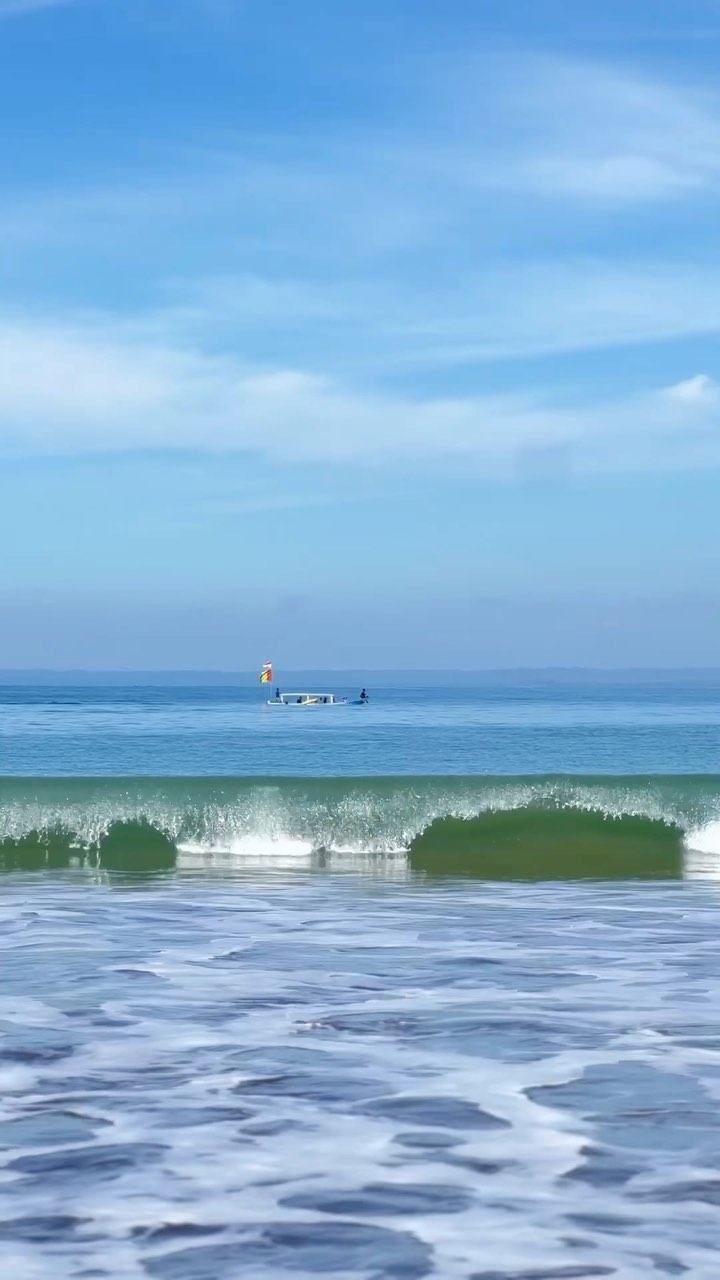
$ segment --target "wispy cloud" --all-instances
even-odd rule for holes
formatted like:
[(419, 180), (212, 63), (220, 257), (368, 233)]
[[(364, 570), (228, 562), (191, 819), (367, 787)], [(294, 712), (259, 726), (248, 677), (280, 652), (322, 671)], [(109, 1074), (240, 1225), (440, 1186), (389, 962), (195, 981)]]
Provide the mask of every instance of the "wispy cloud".
[[(8, 271), (46, 282), (62, 263), (63, 288), (105, 307), (113, 289), (146, 312), (141, 324), (154, 342), (194, 350), (234, 346), (256, 363), (324, 370), (339, 379), (433, 368), (669, 341), (720, 331), (720, 273), (702, 242), (720, 191), (720, 95), (597, 62), (510, 54), (469, 60), (428, 79), (396, 124), (352, 131), (329, 120), (303, 134), (224, 138), (147, 157), (147, 169), (62, 191), (6, 192), (0, 222)], [(662, 237), (639, 249), (635, 222), (630, 253), (617, 226), (599, 223), (611, 202), (616, 220), (656, 202), (687, 210), (694, 199), (705, 209), (700, 239), (673, 223), (672, 255), (664, 259)]]
[(468, 266), (460, 279), (348, 279), (334, 282), (253, 276), (220, 277), (195, 282), (175, 309), (158, 315), (160, 326), (174, 325), (178, 334), (205, 341), (231, 335), (233, 341), (264, 343), (268, 350), (282, 346), (295, 358), (321, 346), (326, 366), (382, 371), (493, 362), (655, 343), (720, 332), (720, 269), (691, 262), (640, 262), (566, 258), (481, 268)]
[[(341, 370), (436, 367), (663, 342), (720, 331), (720, 269), (702, 252), (702, 243), (686, 246), (686, 259), (634, 253), (612, 250), (565, 253), (557, 246), (543, 256), (540, 224), (507, 236), (484, 224), (473, 239), (472, 218), (464, 205), (464, 228), (452, 231), (435, 224), (431, 209), (424, 226), (411, 212), (403, 223), (401, 193), (388, 197), (378, 172), (372, 199), (361, 207), (384, 225), (383, 242), (364, 222), (348, 191), (334, 189), (327, 178), (315, 190), (307, 173), (302, 181), (315, 193), (295, 200), (283, 223), (277, 209), (292, 203), (293, 171), (259, 175), (240, 166), (240, 175), (204, 167), (193, 180), (36, 200), (0, 211), (0, 235), (14, 265), (27, 254), (30, 272), (52, 276), (61, 244), (64, 276), (73, 261), (83, 291), (98, 277), (106, 293), (108, 270), (117, 272), (123, 297), (135, 290), (146, 307), (149, 294), (158, 300), (158, 330), (201, 345), (232, 342), (259, 359), (278, 359)], [(393, 214), (385, 219), (387, 197)], [(243, 183), (251, 192), (243, 201)], [(557, 222), (548, 233), (557, 238)]]
[(296, 369), (253, 367), (234, 358), (209, 355), (198, 350), (141, 343), (97, 324), (92, 329), (4, 322), (0, 327), (0, 445), (4, 452), (47, 453), (188, 448), (203, 451), (239, 451), (290, 464), (318, 463), (426, 466), (461, 461), (489, 473), (510, 473), (530, 459), (561, 450), (571, 466), (583, 470), (647, 469), (720, 463), (720, 397), (715, 382), (699, 374), (676, 386), (600, 403), (568, 405), (537, 394), (436, 397), (372, 393)]
[(667, 81), (603, 63), (539, 58), (516, 61), (506, 68), (503, 90), (498, 92), (505, 141), (509, 129), (514, 135), (508, 160), (498, 164), (497, 176), (553, 200), (576, 199), (643, 203), (697, 193), (710, 185), (716, 188), (720, 174), (720, 96), (714, 91)]
[[(471, 259), (502, 244), (522, 245), (558, 231), (558, 218), (569, 217), (575, 244), (584, 211), (611, 202), (621, 209), (720, 194), (720, 92), (602, 62), (545, 56), (492, 53), (449, 67), (443, 61), (408, 98), (404, 113), (395, 120), (355, 127), (330, 119), (287, 132), (183, 138), (180, 149), (153, 150), (149, 139), (146, 169), (122, 176), (114, 173), (69, 190), (27, 194), (6, 182), (0, 228), (19, 245), (57, 242), (85, 244), (113, 236), (124, 222), (151, 235), (184, 226), (191, 232), (199, 225), (233, 236), (233, 257), (245, 247), (264, 260), (279, 254), (319, 261), (407, 259), (452, 240)], [(0, 0), (0, 13), (64, 3), (72, 0)], [(526, 200), (537, 200), (530, 219)], [(133, 143), (134, 164), (143, 154)]]
[[(351, 139), (331, 125), (312, 138), (239, 138), (189, 153), (171, 170), (83, 190), (7, 199), (0, 217), (0, 237), (35, 268), (44, 247), (52, 270), (62, 239), (64, 277), (93, 281), (93, 253), (101, 259), (105, 292), (113, 262), (123, 294), (135, 284), (143, 300), (127, 313), (86, 318), (70, 305), (50, 319), (0, 317), (0, 443), (6, 449), (50, 451), (155, 447), (278, 451), (291, 461), (465, 458), (486, 469), (508, 468), (535, 452), (569, 450), (577, 467), (647, 467), (720, 461), (716, 432), (717, 407), (690, 370), (683, 390), (603, 401), (590, 391), (575, 408), (540, 395), (457, 395), (452, 366), (665, 341), (720, 331), (720, 269), (705, 265), (699, 248), (692, 262), (577, 249), (585, 206), (614, 201), (630, 206), (682, 195), (714, 198), (720, 174), (720, 98), (596, 63), (517, 56), (486, 61), (472, 76), (458, 75), (456, 99), (447, 74), (409, 118), (385, 132), (366, 129)], [(388, 376), (430, 366), (447, 370), (446, 395), (390, 390)], [(573, 235), (573, 254), (562, 242), (562, 225)]]
[[(401, 230), (413, 211), (423, 227), (430, 209), (443, 217), (461, 193), (479, 209), (488, 191), (526, 192), (557, 202), (570, 200), (645, 203), (692, 195), (717, 184), (720, 173), (720, 96), (715, 87), (634, 67), (625, 63), (486, 47), (449, 60), (408, 49), (402, 67), (403, 94), (396, 101), (394, 120), (343, 129), (342, 117), (325, 119), (314, 135), (295, 122), (290, 138), (255, 135), (256, 154), (277, 155), (279, 175), (290, 161), (290, 177), (301, 199), (316, 196), (324, 180), (329, 179), (332, 200), (344, 190), (351, 198), (347, 209), (367, 213), (360, 192), (372, 203), (377, 184), (362, 181), (384, 171), (386, 204), (402, 209)], [(0, 17), (70, 3), (76, 0), (0, 0)], [(207, 0), (191, 7), (208, 15), (215, 5), (237, 16), (242, 6), (222, 0)], [(393, 219), (378, 220), (365, 216), (366, 232), (393, 236)], [(251, 196), (262, 167), (256, 164), (244, 194)], [(252, 148), (241, 138), (237, 151), (246, 164)], [(370, 101), (373, 87), (371, 78), (366, 85)]]

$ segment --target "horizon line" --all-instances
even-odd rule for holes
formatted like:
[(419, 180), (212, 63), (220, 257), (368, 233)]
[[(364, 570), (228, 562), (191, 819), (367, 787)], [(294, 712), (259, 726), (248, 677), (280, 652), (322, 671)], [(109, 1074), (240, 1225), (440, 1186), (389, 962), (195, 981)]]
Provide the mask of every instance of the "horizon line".
[[(458, 675), (503, 674), (518, 672), (595, 672), (604, 674), (646, 672), (720, 673), (720, 665), (684, 665), (680, 664), (620, 665), (607, 666), (580, 664), (551, 664), (539, 665), (519, 664), (510, 666), (464, 667), (382, 667), (356, 666), (339, 667), (321, 666), (300, 666), (284, 668), (281, 674), (286, 675), (314, 673), (339, 675), (366, 672), (371, 675)], [(0, 677), (7, 675), (93, 675), (168, 675), (239, 676), (257, 678), (259, 668), (169, 667), (49, 667), (0, 667)]]

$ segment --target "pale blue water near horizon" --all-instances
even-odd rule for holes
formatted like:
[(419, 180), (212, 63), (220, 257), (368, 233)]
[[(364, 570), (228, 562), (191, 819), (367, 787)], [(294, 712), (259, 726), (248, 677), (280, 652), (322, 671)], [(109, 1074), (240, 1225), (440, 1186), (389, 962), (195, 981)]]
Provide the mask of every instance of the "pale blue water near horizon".
[(106, 1276), (132, 1280), (216, 1280), (289, 1278), (535, 1280), (685, 1276), (715, 1280), (719, 1265), (720, 1138), (720, 674), (591, 680), (522, 674), (435, 686), (371, 687), (371, 706), (286, 715), (264, 711), (258, 687), (3, 685), (0, 697), (0, 1260), (13, 1280)]
[[(29, 685), (0, 685), (0, 772), (18, 775), (322, 775), (596, 773), (720, 773), (720, 671), (703, 676), (647, 676), (641, 681), (604, 679), (592, 681), (525, 673), (520, 683), (469, 674), (466, 683), (379, 685), (366, 680), (372, 697), (368, 707), (286, 715), (264, 709), (266, 693), (256, 685)], [(355, 698), (359, 689), (332, 673), (318, 677), (324, 689)]]

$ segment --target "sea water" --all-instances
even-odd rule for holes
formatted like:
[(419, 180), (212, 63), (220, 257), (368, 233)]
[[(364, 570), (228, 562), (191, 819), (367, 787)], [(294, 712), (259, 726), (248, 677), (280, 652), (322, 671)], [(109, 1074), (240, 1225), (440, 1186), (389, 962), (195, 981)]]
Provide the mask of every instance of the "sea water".
[(267, 712), (256, 688), (4, 687), (0, 693), (0, 1258), (12, 1278), (101, 1276), (209, 1280), (239, 1277), (464, 1277), (529, 1280), (719, 1275), (720, 1139), (720, 679), (709, 677), (529, 677), (473, 680), (462, 687), (377, 688), (369, 707)]

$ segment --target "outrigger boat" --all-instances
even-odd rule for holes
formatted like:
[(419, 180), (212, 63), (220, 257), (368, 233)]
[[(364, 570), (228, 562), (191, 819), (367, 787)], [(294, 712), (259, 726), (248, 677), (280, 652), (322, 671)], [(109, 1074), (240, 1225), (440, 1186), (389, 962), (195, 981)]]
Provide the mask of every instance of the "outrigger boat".
[(299, 692), (292, 692), (288, 693), (281, 693), (273, 698), (268, 700), (266, 705), (272, 707), (304, 707), (327, 706), (340, 706), (349, 704), (349, 698), (337, 698), (335, 694)]
[[(274, 697), (267, 700), (266, 706), (277, 708), (302, 708), (328, 706), (354, 706), (365, 705), (368, 701), (368, 696), (364, 689), (358, 699), (352, 701), (346, 697), (340, 698), (333, 693), (301, 692), (282, 692), (276, 688)], [(259, 681), (263, 684), (273, 684), (273, 670), (271, 661), (263, 664)]]

